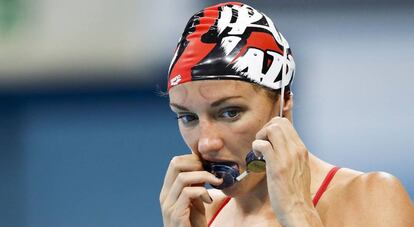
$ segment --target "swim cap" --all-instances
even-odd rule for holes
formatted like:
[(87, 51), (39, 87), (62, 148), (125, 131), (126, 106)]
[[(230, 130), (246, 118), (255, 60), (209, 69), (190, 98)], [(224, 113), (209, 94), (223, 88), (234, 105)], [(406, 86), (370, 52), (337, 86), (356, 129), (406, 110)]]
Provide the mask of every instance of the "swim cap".
[(169, 68), (168, 90), (174, 86), (191, 81), (202, 80), (214, 80), (231, 79), (252, 82), (274, 90), (290, 87), (295, 71), (295, 64), (291, 51), (287, 42), (280, 32), (279, 33), (270, 18), (250, 6), (237, 2), (228, 2), (205, 8), (191, 17), (179, 41)]

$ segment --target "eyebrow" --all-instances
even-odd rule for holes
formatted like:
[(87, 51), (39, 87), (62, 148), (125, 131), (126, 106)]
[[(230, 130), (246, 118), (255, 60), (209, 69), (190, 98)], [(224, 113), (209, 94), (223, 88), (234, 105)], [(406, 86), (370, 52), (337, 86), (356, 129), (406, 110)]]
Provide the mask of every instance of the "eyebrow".
[[(212, 103), (211, 106), (212, 107), (216, 107), (220, 105), (224, 102), (230, 99), (241, 98), (243, 97), (241, 96), (228, 96), (230, 97), (225, 97), (217, 100)], [(170, 103), (170, 106), (172, 106), (176, 108), (181, 110), (188, 111), (188, 109), (186, 107), (179, 105), (175, 103)]]

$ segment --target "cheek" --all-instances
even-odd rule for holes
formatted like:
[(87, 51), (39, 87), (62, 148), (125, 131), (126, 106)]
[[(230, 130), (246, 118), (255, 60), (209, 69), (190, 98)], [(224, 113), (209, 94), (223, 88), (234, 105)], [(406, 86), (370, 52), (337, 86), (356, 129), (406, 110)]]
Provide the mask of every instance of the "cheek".
[(248, 135), (253, 137), (254, 138), (257, 132), (270, 120), (268, 116), (264, 116), (264, 115), (260, 113), (263, 113), (263, 111), (251, 111), (241, 118), (239, 122), (234, 126), (233, 131), (236, 133), (243, 135)]
[(231, 137), (235, 142), (237, 144), (251, 147), (251, 145), (256, 138), (256, 133), (270, 120), (269, 116), (263, 116), (259, 114), (256, 112), (252, 112), (243, 118), (236, 124), (231, 127), (231, 131), (232, 133)]
[(243, 149), (243, 152), (247, 153), (251, 148), (252, 143), (255, 139), (256, 134), (264, 125), (267, 121), (267, 119), (261, 118), (254, 114), (250, 114), (245, 116), (237, 123), (233, 125), (229, 128), (228, 142), (234, 146), (232, 147), (239, 147), (239, 149)]
[(180, 125), (179, 123), (179, 129), (182, 137), (187, 146), (193, 151), (194, 151), (197, 145), (197, 134), (195, 131)]

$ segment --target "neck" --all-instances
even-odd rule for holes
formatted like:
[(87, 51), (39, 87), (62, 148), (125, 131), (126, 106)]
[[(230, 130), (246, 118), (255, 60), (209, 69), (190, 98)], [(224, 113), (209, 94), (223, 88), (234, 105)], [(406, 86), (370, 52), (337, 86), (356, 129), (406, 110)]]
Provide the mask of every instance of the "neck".
[[(242, 217), (246, 217), (252, 215), (260, 214), (261, 215), (268, 213), (274, 215), (270, 203), (267, 187), (266, 177), (263, 177), (261, 181), (248, 193), (244, 193), (240, 195), (233, 196), (234, 203), (236, 212), (242, 214)], [(254, 174), (256, 173), (251, 173)]]
[[(247, 217), (251, 215), (273, 215), (275, 218), (270, 202), (267, 187), (267, 183), (266, 178), (264, 175), (262, 178), (253, 189), (246, 193), (234, 193), (238, 195), (233, 195), (233, 205), (235, 206), (235, 210), (243, 216), (241, 217)], [(312, 198), (319, 188), (321, 184), (327, 173), (333, 166), (321, 160), (309, 152), (309, 165), (311, 173), (311, 180), (310, 191)]]
[(311, 173), (311, 179), (310, 192), (313, 199), (313, 195), (314, 196), (321, 185), (327, 174), (327, 173), (335, 166), (323, 161), (315, 156), (310, 152), (309, 153), (309, 166)]

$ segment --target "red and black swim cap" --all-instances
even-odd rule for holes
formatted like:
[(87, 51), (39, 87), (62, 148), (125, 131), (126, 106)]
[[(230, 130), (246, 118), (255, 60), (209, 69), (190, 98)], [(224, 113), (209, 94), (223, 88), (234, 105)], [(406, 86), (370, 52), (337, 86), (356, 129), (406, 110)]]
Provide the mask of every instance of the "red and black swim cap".
[(252, 82), (274, 90), (291, 85), (295, 70), (295, 63), (289, 45), (282, 35), (276, 28), (270, 18), (250, 6), (237, 2), (228, 2), (205, 8), (191, 17), (176, 48), (169, 70), (168, 90), (174, 86), (191, 81), (202, 80), (214, 80), (231, 79)]

